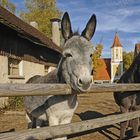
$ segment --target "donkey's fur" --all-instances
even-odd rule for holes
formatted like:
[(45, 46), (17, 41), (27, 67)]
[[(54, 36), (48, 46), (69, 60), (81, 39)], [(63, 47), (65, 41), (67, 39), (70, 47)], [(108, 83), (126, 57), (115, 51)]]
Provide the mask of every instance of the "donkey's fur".
[[(28, 81), (27, 83), (65, 83), (69, 84), (72, 88), (73, 90), (73, 94), (69, 95), (49, 96), (41, 96), (39, 97), (35, 96), (29, 97), (29, 96), (24, 98), (25, 108), (26, 110), (29, 123), (31, 122), (31, 128), (41, 126), (42, 120), (46, 121), (47, 119), (48, 121), (50, 126), (62, 124), (70, 123), (75, 110), (76, 110), (77, 106), (78, 105), (76, 92), (84, 92), (88, 90), (89, 89), (92, 82), (91, 74), (92, 66), (91, 54), (93, 53), (93, 47), (91, 43), (89, 41), (92, 37), (95, 31), (96, 25), (96, 19), (95, 15), (92, 15), (92, 16), (88, 22), (86, 27), (82, 33), (82, 35), (73, 35), (73, 34), (69, 17), (68, 13), (66, 12), (63, 17), (62, 20), (61, 26), (62, 32), (62, 34), (65, 40), (65, 45), (64, 43), (62, 57), (60, 61), (57, 69), (49, 73), (48, 75), (44, 76), (35, 76)], [(66, 137), (64, 138), (57, 138), (60, 139), (66, 139)]]
[[(116, 92), (114, 93), (114, 97), (116, 102), (120, 107), (120, 109), (122, 113), (135, 111), (140, 109), (140, 93), (137, 91), (133, 91), (135, 92), (124, 92), (126, 93)], [(118, 82), (119, 83), (140, 83), (140, 54), (138, 54), (131, 65), (127, 71), (123, 74)], [(129, 124), (133, 129), (133, 136), (136, 136), (138, 132), (139, 122), (139, 118), (137, 118), (130, 121), (127, 121), (120, 123), (121, 130), (120, 133), (120, 139), (124, 139), (125, 137), (125, 133), (128, 126)]]

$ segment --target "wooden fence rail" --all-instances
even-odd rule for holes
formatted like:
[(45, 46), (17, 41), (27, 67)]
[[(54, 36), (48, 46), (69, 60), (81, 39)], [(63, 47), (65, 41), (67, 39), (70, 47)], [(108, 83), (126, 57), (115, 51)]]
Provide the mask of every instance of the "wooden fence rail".
[[(0, 84), (0, 97), (17, 96), (36, 96), (53, 95), (64, 95), (71, 94), (72, 91), (69, 85), (63, 84)], [(89, 93), (93, 93), (106, 92), (123, 91), (140, 91), (140, 84), (92, 84), (90, 91), (87, 92)], [(81, 94), (80, 92), (79, 94)]]
[[(112, 115), (105, 117), (89, 120), (68, 124), (56, 126), (40, 128), (38, 129), (26, 130), (18, 132), (14, 132), (10, 133), (0, 134), (0, 140), (28, 140), (31, 138), (38, 139), (55, 138), (68, 135), (86, 131), (97, 128), (105, 126), (110, 125), (135, 118), (140, 117), (140, 111), (136, 111), (134, 112), (116, 115)], [(54, 95), (58, 95), (62, 94), (65, 95), (73, 93), (69, 85), (63, 84), (0, 84), (0, 97), (17, 96), (37, 96)], [(123, 95), (123, 91), (140, 91), (140, 84), (92, 84), (90, 91), (87, 92), (90, 93), (96, 93), (108, 92), (121, 91)], [(137, 140), (138, 138), (133, 139)]]
[(22, 131), (18, 132), (14, 132), (10, 133), (0, 134), (0, 139), (3, 140), (27, 140), (31, 138), (36, 139), (56, 138), (59, 137), (77, 133), (87, 131), (93, 129), (99, 128), (105, 126), (111, 125), (117, 123), (132, 119), (139, 117), (140, 117), (140, 111), (135, 111), (135, 112), (120, 114), (116, 115), (112, 115), (105, 117), (79, 122), (68, 124), (56, 126), (47, 127), (35, 129)]

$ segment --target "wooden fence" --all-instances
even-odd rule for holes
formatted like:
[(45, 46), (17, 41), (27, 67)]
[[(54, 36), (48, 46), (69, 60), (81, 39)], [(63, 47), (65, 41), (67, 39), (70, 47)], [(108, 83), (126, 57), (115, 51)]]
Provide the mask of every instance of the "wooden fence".
[[(140, 111), (137, 111), (129, 113), (114, 115), (112, 115), (105, 117), (89, 120), (78, 122), (67, 124), (56, 126), (47, 127), (29, 130), (26, 130), (18, 132), (12, 132), (8, 133), (0, 134), (0, 140), (28, 140), (32, 138), (37, 139), (55, 138), (68, 135), (86, 131), (97, 128), (110, 125), (139, 117), (140, 117)], [(37, 96), (48, 95), (60, 95), (60, 93), (64, 95), (71, 94), (71, 89), (69, 85), (61, 84), (0, 84), (0, 97), (15, 96), (29, 96), (33, 95)], [(93, 84), (89, 92), (87, 93), (95, 94), (102, 94), (102, 92), (126, 91), (140, 91), (140, 84)], [(140, 137), (136, 137), (138, 138), (133, 138), (133, 140), (137, 140), (140, 139)], [(84, 93), (80, 93), (78, 94), (82, 94)]]

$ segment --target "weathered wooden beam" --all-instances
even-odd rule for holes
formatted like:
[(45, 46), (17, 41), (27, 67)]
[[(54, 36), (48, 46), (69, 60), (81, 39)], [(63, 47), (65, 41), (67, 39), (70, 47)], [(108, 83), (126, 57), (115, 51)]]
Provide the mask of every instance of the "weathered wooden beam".
[(112, 92), (123, 91), (121, 92), (126, 91), (140, 91), (140, 84), (130, 83), (132, 84), (92, 84), (91, 88), (89, 92), (95, 93), (102, 92)]
[(0, 84), (0, 97), (13, 96), (34, 96), (32, 95), (36, 96), (49, 95), (56, 95), (65, 94), (69, 94), (71, 93), (71, 89), (70, 86), (69, 86), (65, 84)]
[(128, 140), (140, 140), (140, 136), (136, 137)]
[[(0, 84), (0, 97), (17, 96), (36, 96), (53, 95), (65, 95), (70, 94), (72, 93), (71, 88), (69, 85), (63, 84)], [(86, 93), (96, 93), (96, 94), (101, 92), (105, 92), (122, 91), (140, 91), (140, 84), (92, 84), (91, 89)], [(76, 94), (80, 94), (82, 93), (78, 93)]]
[(105, 117), (79, 122), (68, 124), (56, 126), (40, 128), (36, 129), (22, 131), (20, 132), (15, 132), (6, 134), (0, 134), (0, 139), (5, 140), (29, 140), (29, 138), (37, 139), (41, 139), (41, 140), (49, 138), (53, 138), (62, 137), (67, 135), (74, 134), (81, 132), (87, 131), (92, 129), (99, 128), (101, 127), (110, 125), (121, 122), (128, 120), (134, 119), (135, 118), (140, 117), (140, 111), (136, 111), (134, 112), (127, 113), (116, 115), (112, 115)]

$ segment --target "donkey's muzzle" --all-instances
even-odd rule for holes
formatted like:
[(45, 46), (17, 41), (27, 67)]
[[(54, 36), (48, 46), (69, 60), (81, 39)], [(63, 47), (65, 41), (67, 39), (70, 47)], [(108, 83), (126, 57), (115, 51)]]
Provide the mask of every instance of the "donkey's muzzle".
[(82, 76), (78, 78), (78, 82), (77, 83), (79, 84), (77, 84), (80, 90), (85, 92), (86, 91), (90, 88), (92, 81), (92, 77), (90, 76)]

